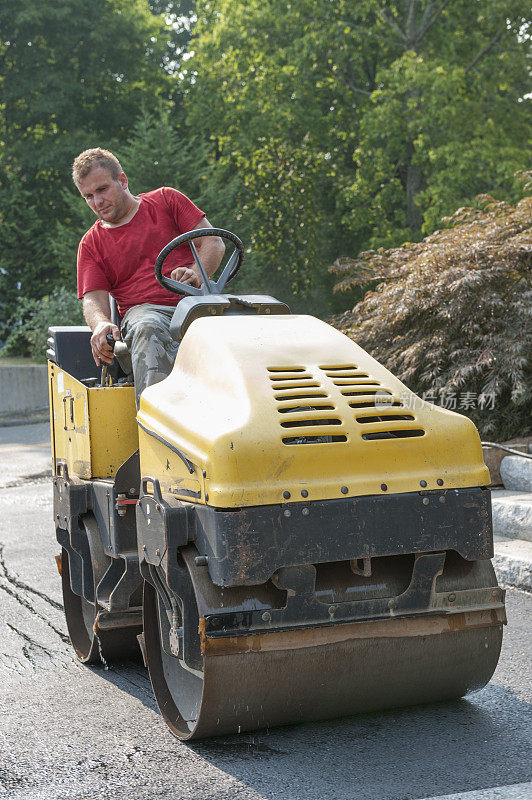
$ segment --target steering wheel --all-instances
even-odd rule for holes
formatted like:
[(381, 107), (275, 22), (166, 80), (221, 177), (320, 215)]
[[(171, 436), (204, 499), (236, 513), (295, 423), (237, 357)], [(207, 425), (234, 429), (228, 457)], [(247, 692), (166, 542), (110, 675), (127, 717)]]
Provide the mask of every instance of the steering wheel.
[[(174, 294), (194, 295), (222, 294), (225, 285), (236, 276), (244, 258), (244, 249), (243, 244), (237, 236), (228, 230), (217, 228), (200, 228), (184, 233), (177, 237), (167, 244), (159, 254), (155, 263), (155, 276), (160, 285)], [(209, 278), (200, 258), (193, 240), (207, 236), (216, 236), (234, 243), (235, 249), (219, 277), (218, 281), (214, 281)], [(162, 274), (162, 267), (165, 260), (172, 251), (184, 243), (189, 243), (196, 264), (203, 280), (200, 288), (172, 279)]]

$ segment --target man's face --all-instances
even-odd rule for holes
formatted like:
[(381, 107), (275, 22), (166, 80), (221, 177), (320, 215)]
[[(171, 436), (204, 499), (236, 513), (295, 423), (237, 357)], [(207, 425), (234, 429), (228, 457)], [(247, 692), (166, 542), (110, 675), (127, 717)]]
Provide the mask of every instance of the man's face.
[(95, 166), (77, 185), (80, 192), (93, 212), (106, 223), (116, 224), (128, 213), (130, 206), (129, 195), (127, 191), (128, 183), (125, 174), (121, 173), (118, 179), (114, 179), (108, 170), (100, 166)]

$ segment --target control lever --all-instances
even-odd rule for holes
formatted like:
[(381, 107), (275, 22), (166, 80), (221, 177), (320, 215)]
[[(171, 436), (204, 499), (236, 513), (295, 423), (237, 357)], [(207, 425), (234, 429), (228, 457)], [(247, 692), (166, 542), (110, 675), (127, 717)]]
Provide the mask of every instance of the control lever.
[[(103, 362), (101, 374), (101, 379), (100, 383), (101, 387), (108, 386), (112, 386), (112, 377), (107, 375), (108, 366), (111, 366), (104, 362)], [(106, 339), (107, 343), (114, 352), (115, 340), (112, 334), (107, 334)]]

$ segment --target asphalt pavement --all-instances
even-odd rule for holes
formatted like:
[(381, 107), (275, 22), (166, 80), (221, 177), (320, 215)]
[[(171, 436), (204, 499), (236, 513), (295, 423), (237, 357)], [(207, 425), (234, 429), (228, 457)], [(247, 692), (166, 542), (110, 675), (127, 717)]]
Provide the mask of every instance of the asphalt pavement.
[(147, 673), (140, 662), (114, 667), (84, 667), (73, 657), (63, 616), (60, 582), (53, 556), (58, 552), (53, 524), (47, 425), (0, 429), (0, 796), (12, 800), (354, 800), (526, 800), (532, 797), (532, 682), (529, 675), (532, 651), (532, 594), (514, 590), (507, 591), (508, 621), (499, 665), (489, 686), (462, 700), (277, 729), (186, 744), (172, 738), (154, 702)]

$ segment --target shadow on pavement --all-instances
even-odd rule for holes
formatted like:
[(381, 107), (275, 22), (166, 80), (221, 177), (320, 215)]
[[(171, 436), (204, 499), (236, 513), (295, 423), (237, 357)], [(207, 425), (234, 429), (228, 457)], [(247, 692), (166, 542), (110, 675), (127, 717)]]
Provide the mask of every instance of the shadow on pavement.
[[(189, 748), (209, 765), (231, 776), (247, 789), (268, 800), (411, 800), (531, 781), (531, 706), (504, 688), (491, 684), (468, 699), (275, 729), (190, 743), (175, 742), (176, 752), (183, 747)], [(147, 707), (157, 712), (147, 672), (141, 665), (128, 664), (107, 671), (97, 668), (99, 674), (122, 690), (134, 695)], [(160, 725), (161, 743), (168, 740), (169, 733), (161, 718)], [(516, 717), (522, 720), (520, 728), (515, 725)]]

